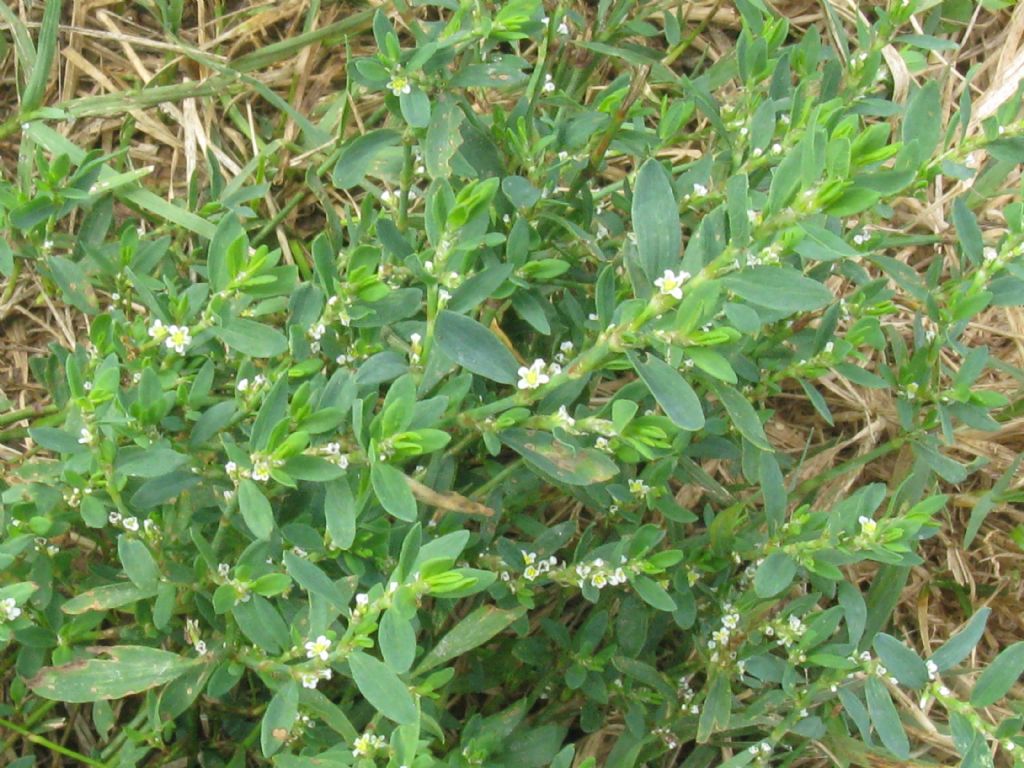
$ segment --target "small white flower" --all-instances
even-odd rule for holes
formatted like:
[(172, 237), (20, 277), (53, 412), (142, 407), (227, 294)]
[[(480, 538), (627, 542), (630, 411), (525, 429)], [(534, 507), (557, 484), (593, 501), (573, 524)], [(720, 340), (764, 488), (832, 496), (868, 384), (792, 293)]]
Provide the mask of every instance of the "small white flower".
[(438, 296), (439, 302), (443, 304), (446, 303), (450, 300), (451, 296), (450, 292), (444, 288), (438, 288)]
[(938, 675), (939, 669), (936, 663), (929, 659), (926, 663), (926, 667), (929, 679), (930, 680), (934, 681)]
[(165, 346), (179, 354), (183, 354), (191, 343), (192, 340), (188, 326), (180, 326), (172, 325), (167, 327), (167, 337), (165, 340)]
[(307, 658), (319, 658), (323, 661), (327, 661), (329, 657), (331, 642), (326, 636), (320, 635), (315, 640), (304, 643), (307, 654)]
[(568, 354), (572, 352), (574, 348), (574, 344), (571, 340), (567, 340), (562, 342), (559, 347), (560, 351), (565, 354)]
[(683, 285), (691, 276), (687, 271), (681, 271), (678, 273), (674, 273), (670, 270), (666, 269), (662, 277), (657, 278), (654, 283), (659, 289), (661, 294), (671, 296), (677, 300), (682, 299), (682, 289)]
[(530, 367), (520, 367), (518, 371), (519, 380), (517, 384), (519, 390), (532, 389), (536, 389), (550, 381), (550, 377), (545, 372), (546, 364), (544, 360), (540, 359), (536, 359)]
[(361, 607), (367, 606), (369, 602), (369, 598), (368, 594), (364, 593), (360, 593), (355, 596), (356, 604)]
[(608, 577), (603, 572), (599, 571), (593, 574), (590, 579), (591, 585), (600, 590), (608, 584)]
[(559, 24), (559, 25), (556, 31), (559, 35), (564, 36), (568, 36), (570, 32), (568, 24), (564, 21)]
[(404, 75), (400, 73), (395, 73), (390, 79), (387, 85), (388, 89), (396, 96), (406, 95), (411, 93), (411, 84), (408, 78)]
[(556, 90), (556, 86), (551, 75), (549, 74), (545, 74), (545, 81), (542, 90), (546, 93), (550, 93)]
[(943, 685), (939, 689), (939, 694), (945, 697), (951, 696), (951, 692), (949, 688)]
[(237, 470), (237, 464), (233, 461), (227, 461), (224, 466), (225, 470), (228, 475), (233, 475)]
[(15, 599), (10, 597), (0, 600), (0, 611), (2, 611), (7, 621), (13, 621), (19, 617), (22, 612), (21, 608), (17, 606)]
[(320, 679), (319, 675), (314, 672), (305, 672), (301, 674), (301, 682), (303, 686), (308, 689), (315, 689)]
[(605, 451), (609, 449), (609, 442), (607, 438), (600, 436), (595, 439), (595, 447), (599, 450)]
[(132, 516), (123, 519), (123, 527), (127, 530), (131, 532), (137, 532), (140, 527), (139, 523), (136, 517)]
[(877, 531), (877, 522), (869, 517), (861, 515), (858, 519), (863, 534), (867, 536), (871, 536)]
[(998, 253), (995, 248), (991, 247), (984, 247), (983, 250), (983, 259), (987, 262), (993, 262), (998, 259)]
[(197, 640), (194, 645), (196, 652), (201, 655), (205, 655), (207, 652), (207, 648), (206, 643), (202, 640)]
[(253, 379), (252, 383), (254, 388), (257, 388), (261, 386), (266, 383), (267, 379), (263, 374), (257, 374)]
[(116, 525), (120, 524), (122, 518), (120, 513), (115, 510), (108, 513), (108, 520), (111, 525)]
[(160, 319), (156, 319), (151, 325), (148, 330), (148, 335), (152, 338), (159, 342), (166, 338), (169, 329), (164, 325)]
[(704, 185), (700, 183), (694, 183), (693, 188), (693, 194), (696, 196), (704, 196), (708, 194), (708, 188)]
[(640, 478), (629, 479), (628, 483), (629, 489), (632, 494), (641, 498), (645, 497), (650, 492), (650, 487)]
[(246, 378), (242, 378), (237, 382), (236, 387), (237, 391), (244, 392), (248, 389), (249, 385), (249, 380)]
[(780, 143), (777, 142), (772, 144), (771, 149), (772, 154), (778, 154), (782, 152), (783, 148)]
[(270, 461), (265, 457), (257, 455), (253, 455), (251, 459), (253, 466), (249, 476), (254, 480), (261, 482), (267, 482), (270, 478)]
[(86, 445), (91, 444), (93, 440), (93, 436), (90, 430), (86, 427), (82, 427), (80, 430), (80, 436), (77, 443)]
[(371, 755), (379, 749), (386, 745), (386, 741), (384, 737), (367, 732), (358, 737), (354, 743), (352, 753), (354, 757), (365, 757)]

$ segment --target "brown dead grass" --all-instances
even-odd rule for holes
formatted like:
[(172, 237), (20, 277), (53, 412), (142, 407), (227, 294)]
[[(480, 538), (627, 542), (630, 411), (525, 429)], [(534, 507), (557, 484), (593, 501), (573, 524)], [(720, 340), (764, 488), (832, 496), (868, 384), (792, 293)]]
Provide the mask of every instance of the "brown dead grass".
[[(216, 74), (182, 46), (227, 63), (310, 29), (325, 28), (364, 8), (325, 2), (316, 18), (308, 20), (309, 0), (284, 0), (278, 3), (230, 2), (219, 19), (210, 0), (189, 3), (178, 41), (165, 35), (156, 20), (137, 5), (110, 0), (66, 1), (57, 66), (46, 103), (84, 106), (97, 96), (129, 92), (143, 84), (199, 82)], [(1024, 594), (1020, 579), (1024, 557), (1012, 535), (1024, 522), (1024, 510), (1015, 505), (999, 505), (988, 515), (973, 546), (964, 549), (961, 538), (974, 503), (1024, 449), (1024, 416), (1010, 420), (996, 433), (961, 432), (953, 454), (965, 463), (982, 457), (989, 463), (954, 493), (943, 531), (924, 545), (925, 564), (915, 569), (896, 614), (896, 626), (927, 653), (966, 620), (965, 606), (991, 606), (989, 629), (976, 654), (979, 663), (989, 659), (1024, 633)], [(230, 85), (213, 97), (183, 98), (153, 106), (83, 109), (83, 117), (60, 127), (79, 147), (118, 148), (126, 120), (135, 121), (127, 146), (131, 167), (155, 166), (147, 184), (169, 199), (185, 197), (193, 174), (204, 180), (208, 172), (207, 153), (216, 157), (225, 176), (231, 178), (253, 155), (255, 126), (268, 120), (287, 144), (298, 137), (298, 127), (250, 89)], [(962, 90), (969, 87), (974, 104), (973, 132), (1013, 94), (1024, 75), (1024, 3), (995, 14), (980, 8), (953, 36), (960, 50), (930, 54), (926, 70), (911, 73), (897, 50), (884, 51), (897, 99), (903, 98), (912, 84), (935, 78), (943, 82), (947, 117), (955, 110)], [(829, 469), (839, 458), (867, 454), (896, 430), (895, 407), (888, 394), (861, 389), (837, 377), (821, 382), (838, 426), (831, 428), (818, 417), (797, 388), (768, 403), (778, 411), (769, 431), (776, 445), (798, 457), (809, 444), (811, 459), (799, 470), (805, 478)], [(0, 393), (18, 408), (43, 407), (48, 395), (31, 377), (28, 361), (54, 343), (68, 348), (86, 336), (83, 316), (55, 301), (34, 273), (25, 271), (0, 294)], [(343, 46), (317, 43), (249, 73), (306, 115), (313, 114), (345, 86)], [(324, 149), (283, 149), (264, 203), (276, 222), (270, 235), (288, 256), (294, 239), (306, 239), (322, 218), (322, 201), (304, 184), (304, 169), (324, 161)], [(1006, 365), (1024, 369), (1024, 309), (995, 307), (976, 320), (967, 334), (971, 343), (984, 343)], [(739, 16), (728, 2), (685, 3), (689, 23), (706, 25), (681, 63), (701, 57), (714, 62), (733, 47)], [(908, 231), (950, 235), (949, 204), (963, 186), (937, 182), (924, 203), (909, 200), (899, 207), (897, 225)], [(865, 482), (897, 483), (908, 468), (906, 455), (871, 463), (826, 485), (821, 498), (839, 498)], [(837, 33), (817, 0), (774, 3), (797, 33), (814, 25), (831, 37)], [(6, 111), (15, 109), (15, 67), (13, 50), (0, 60), (0, 100)], [(952, 764), (950, 741), (927, 726), (927, 716), (917, 735), (932, 748), (932, 764)], [(10, 179), (16, 173), (19, 145), (15, 134), (0, 140), (0, 170)], [(381, 105), (377, 96), (350, 103), (349, 131), (362, 131), (364, 119)], [(980, 225), (994, 236), (1003, 226), (1001, 197), (978, 212)], [(844, 25), (870, 15), (870, 5), (852, 0), (833, 0)], [(1013, 377), (990, 371), (983, 385), (1018, 399), (1021, 385)], [(9, 1), (33, 31), (40, 11), (22, 0)], [(344, 194), (328, 189), (328, 202), (340, 211), (353, 204)], [(0, 443), (0, 462), (19, 453), (21, 442)], [(364, 35), (353, 35), (348, 41), (356, 54), (373, 42)], [(892, 255), (914, 265), (923, 255), (910, 250)], [(895, 324), (909, 335), (913, 317), (909, 313)], [(599, 756), (606, 734), (596, 734), (590, 745)], [(577, 9), (586, 16), (593, 11), (582, 2)], [(950, 256), (950, 246), (938, 249), (938, 257)], [(964, 75), (973, 66), (976, 72), (968, 85)], [(1010, 487), (1021, 489), (1024, 480), (1017, 476)], [(681, 155), (700, 148), (679, 147)], [(622, 175), (613, 165), (609, 177)]]

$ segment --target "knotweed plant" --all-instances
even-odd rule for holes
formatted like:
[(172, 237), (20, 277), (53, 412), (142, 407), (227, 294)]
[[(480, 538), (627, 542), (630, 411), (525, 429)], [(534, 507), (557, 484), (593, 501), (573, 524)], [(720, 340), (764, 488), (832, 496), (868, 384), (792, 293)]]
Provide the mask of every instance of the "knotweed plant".
[[(995, 430), (1013, 413), (1004, 397), (976, 384), (993, 362), (987, 347), (965, 339), (966, 326), (986, 308), (1023, 303), (1024, 206), (1010, 174), (1024, 156), (1019, 94), (973, 130), (970, 99), (947, 115), (935, 78), (914, 85), (897, 101), (883, 55), (932, 50), (942, 31), (936, 3), (874, 4), (852, 37), (797, 31), (757, 0), (739, 0), (734, 51), (711, 62), (690, 47), (702, 27), (678, 4), (596, 3), (573, 8), (514, 2), (426, 2), (372, 15), (374, 54), (349, 58), (344, 99), (379, 105), (343, 132), (340, 108), (298, 122), (321, 223), (311, 237), (269, 240), (263, 200), (279, 172), (272, 135), (254, 139), (252, 163), (229, 179), (217, 172), (170, 204), (120, 154), (85, 151), (63, 137), (61, 112), (25, 104), (20, 137), (32, 180), (0, 182), (0, 270), (10, 281), (31, 270), (88, 324), (75, 349), (54, 346), (32, 368), (53, 399), (48, 413), (0, 433), (22, 456), (4, 468), (0, 513), (0, 756), (13, 767), (51, 751), (78, 765), (493, 767), (794, 765), (932, 764), (917, 739), (925, 722), (972, 766), (1021, 763), (1020, 717), (999, 718), (984, 708), (1004, 698), (1024, 666), (1020, 644), (1007, 648), (971, 686), (972, 652), (984, 632), (987, 607), (927, 652), (888, 622), (923, 541), (941, 530), (950, 490), (978, 469), (951, 456), (960, 429)], [(780, 403), (797, 401), (825, 434), (843, 433), (826, 393), (840, 385), (892, 404), (887, 438), (869, 453), (844, 453), (810, 434), (805, 452), (783, 450), (773, 430)], [(900, 206), (939, 190), (953, 227), (941, 237), (905, 229)], [(892, 483), (860, 483), (827, 497), (821, 490), (871, 462), (898, 460)], [(992, 195), (1008, 195), (1000, 227), (981, 227), (973, 211)], [(90, 742), (35, 728), (53, 717), (93, 735)], [(970, 538), (1010, 478), (979, 503)]]

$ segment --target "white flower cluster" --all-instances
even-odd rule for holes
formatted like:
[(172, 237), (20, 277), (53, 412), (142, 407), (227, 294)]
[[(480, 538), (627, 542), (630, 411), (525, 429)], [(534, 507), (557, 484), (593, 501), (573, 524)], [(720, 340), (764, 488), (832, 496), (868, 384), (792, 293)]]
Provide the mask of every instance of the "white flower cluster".
[(631, 494), (641, 499), (645, 498), (651, 490), (649, 485), (644, 482), (641, 478), (633, 478), (628, 481), (628, 486)]
[(570, 340), (565, 340), (559, 346), (559, 351), (555, 356), (555, 361), (560, 364), (566, 363), (569, 355), (574, 351), (574, 343)]
[(236, 384), (236, 388), (238, 392), (255, 391), (264, 385), (267, 381), (266, 377), (262, 374), (256, 374), (251, 381), (247, 378), (240, 379)]
[(553, 555), (546, 559), (537, 560), (537, 554), (523, 550), (522, 555), (524, 560), (525, 568), (523, 574), (528, 581), (533, 581), (542, 574), (550, 571), (552, 567), (557, 566), (558, 562), (557, 558)]
[(152, 520), (147, 518), (140, 526), (139, 520), (133, 516), (129, 516), (123, 517), (118, 511), (114, 510), (108, 514), (108, 521), (111, 525), (123, 527), (126, 531), (134, 533), (138, 532), (141, 526), (148, 538), (156, 538), (160, 535), (156, 523)]
[(329, 460), (336, 464), (342, 469), (348, 469), (350, 461), (348, 454), (342, 453), (340, 444), (336, 442), (330, 442), (324, 448)]
[(662, 295), (668, 295), (677, 300), (682, 299), (682, 289), (685, 282), (691, 278), (690, 272), (682, 271), (675, 273), (671, 270), (665, 269), (662, 277), (657, 278), (654, 283)]
[(331, 667), (326, 667), (318, 670), (303, 672), (300, 676), (300, 680), (303, 687), (310, 689), (315, 689), (321, 680), (328, 680), (332, 679), (333, 673)]
[(570, 433), (576, 433), (575, 427), (576, 420), (569, 414), (566, 405), (561, 405), (556, 413), (553, 417), (555, 425)]
[(765, 635), (769, 637), (775, 637), (777, 645), (788, 649), (802, 637), (806, 631), (806, 626), (799, 616), (792, 614), (784, 621), (776, 621), (765, 627)]
[(695, 695), (687, 677), (682, 677), (679, 681), (677, 688), (677, 694), (683, 705), (683, 709), (694, 715), (699, 713), (699, 707), (693, 701)]
[(758, 756), (769, 756), (773, 751), (773, 747), (766, 741), (748, 747), (748, 752), (753, 755)]
[(556, 362), (548, 364), (542, 359), (538, 358), (529, 367), (523, 366), (518, 369), (519, 379), (516, 386), (521, 390), (536, 389), (550, 382), (550, 377), (562, 373), (561, 365)]
[[(739, 615), (730, 603), (724, 603), (723, 608), (722, 624), (720, 628), (712, 632), (712, 638), (706, 642), (708, 649), (713, 651), (711, 661), (718, 662), (721, 657), (720, 653), (728, 650), (732, 639), (731, 634), (739, 625)], [(733, 660), (736, 655), (735, 651), (729, 651), (728, 655)]]
[(201, 635), (197, 619), (186, 618), (186, 629), (185, 633), (186, 639), (195, 649), (201, 655), (206, 654), (207, 650), (206, 643), (201, 639)]
[(191, 343), (192, 339), (189, 328), (185, 326), (170, 325), (165, 326), (160, 319), (156, 319), (148, 330), (148, 335), (158, 342), (163, 342), (167, 348), (179, 354), (183, 354)]
[(861, 529), (861, 535), (865, 538), (870, 540), (875, 536), (877, 529), (877, 522), (871, 518), (863, 515), (857, 519)]
[(601, 558), (596, 558), (589, 563), (581, 563), (576, 565), (575, 569), (578, 586), (582, 588), (587, 581), (592, 586), (600, 590), (607, 586), (618, 586), (627, 582), (627, 575), (623, 567), (627, 562), (626, 556), (622, 556), (620, 565), (613, 568)]
[(386, 746), (386, 739), (382, 736), (374, 734), (370, 732), (366, 732), (355, 740), (353, 747), (352, 753), (354, 757), (365, 757), (370, 756)]
[(248, 474), (251, 479), (260, 482), (267, 482), (270, 478), (271, 469), (276, 466), (281, 466), (284, 462), (280, 460), (273, 460), (269, 457), (260, 453), (255, 453), (250, 456), (252, 467)]
[(18, 607), (14, 598), (10, 597), (0, 600), (0, 616), (2, 616), (5, 621), (13, 621), (21, 615), (22, 611), (20, 607)]

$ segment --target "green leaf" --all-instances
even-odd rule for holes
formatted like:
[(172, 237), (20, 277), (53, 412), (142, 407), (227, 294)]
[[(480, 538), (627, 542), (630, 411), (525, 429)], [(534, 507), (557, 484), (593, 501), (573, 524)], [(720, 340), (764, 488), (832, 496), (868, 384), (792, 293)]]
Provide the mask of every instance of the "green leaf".
[(260, 742), (263, 755), (268, 758), (278, 751), (291, 734), (291, 730), (298, 715), (299, 692), (298, 683), (294, 680), (290, 680), (280, 687), (270, 702), (262, 719), (260, 731)]
[(883, 745), (896, 757), (901, 760), (907, 760), (909, 756), (909, 742), (895, 706), (888, 691), (880, 680), (874, 676), (870, 676), (867, 681), (865, 688), (868, 712), (872, 723)]
[(733, 423), (742, 436), (759, 449), (769, 451), (773, 449), (764, 431), (760, 418), (752, 405), (740, 392), (724, 384), (715, 384), (714, 389)]
[(344, 550), (351, 547), (355, 537), (356, 527), (356, 503), (348, 483), (343, 478), (326, 484), (324, 503), (324, 512), (327, 531), (335, 545)]
[(901, 135), (904, 146), (901, 156), (906, 158), (907, 164), (912, 167), (919, 167), (931, 157), (941, 137), (944, 126), (942, 116), (941, 97), (938, 80), (928, 79), (925, 85), (915, 90), (908, 100)]
[(635, 369), (672, 422), (684, 430), (693, 431), (701, 429), (705, 423), (703, 411), (698, 396), (678, 371), (659, 358), (649, 355), (646, 362), (642, 362), (636, 353), (630, 351), (629, 359)]
[(344, 608), (347, 603), (346, 595), (317, 565), (302, 557), (296, 555), (290, 551), (286, 551), (283, 556), (283, 562), (288, 572), (302, 588), (311, 594), (319, 595), (338, 610)]
[(974, 649), (984, 633), (985, 625), (991, 609), (987, 607), (979, 608), (963, 628), (951, 638), (931, 656), (931, 660), (938, 667), (939, 671), (944, 671), (954, 666), (967, 657)]
[(459, 129), (464, 118), (463, 113), (451, 99), (439, 99), (432, 111), (425, 138), (424, 163), (427, 172), (431, 178), (447, 178), (451, 173), (450, 162), (462, 142), (462, 138)]
[(103, 699), (120, 699), (171, 681), (198, 664), (202, 663), (201, 659), (187, 659), (167, 651), (141, 646), (124, 645), (97, 648), (97, 651), (111, 658), (76, 661), (57, 667), (45, 667), (27, 683), (36, 694), (47, 699), (71, 703), (93, 702)]
[(383, 657), (388, 667), (398, 673), (405, 673), (411, 668), (416, 652), (416, 638), (411, 619), (402, 615), (393, 605), (386, 610), (382, 616), (378, 630), (378, 643)]
[(268, 539), (273, 531), (275, 526), (273, 511), (270, 503), (255, 483), (248, 479), (241, 479), (238, 492), (239, 509), (246, 524), (257, 539)]
[(952, 210), (952, 219), (964, 254), (976, 265), (981, 263), (983, 256), (984, 243), (981, 230), (974, 215), (968, 207), (963, 197), (954, 200)]
[(873, 644), (876, 653), (890, 674), (896, 678), (902, 685), (912, 688), (921, 688), (928, 683), (928, 672), (925, 664), (916, 653), (893, 636), (884, 633), (880, 633), (875, 636)]
[(341, 189), (350, 189), (361, 184), (373, 163), (384, 149), (392, 147), (399, 143), (401, 136), (397, 131), (385, 129), (370, 132), (351, 141), (345, 146), (333, 170), (332, 179), (335, 186)]
[(399, 724), (410, 724), (418, 721), (419, 713), (416, 702), (408, 688), (395, 673), (385, 664), (361, 651), (353, 651), (348, 660), (353, 677), (360, 692), (370, 705), (387, 718)]
[(214, 329), (216, 333), (231, 349), (251, 357), (260, 358), (274, 357), (283, 353), (288, 349), (288, 342), (285, 336), (279, 331), (271, 327), (252, 320), (241, 318), (233, 318), (224, 325)]
[(715, 669), (711, 674), (711, 678), (707, 687), (708, 692), (701, 708), (696, 735), (697, 743), (706, 743), (713, 733), (726, 730), (729, 726), (733, 699), (730, 683), (730, 675), (723, 670)]
[(435, 339), (440, 349), (447, 357), (473, 373), (503, 384), (516, 383), (518, 366), (512, 354), (491, 331), (473, 319), (443, 309), (438, 315), (435, 325)]
[(526, 613), (525, 605), (509, 609), (503, 609), (490, 605), (483, 605), (474, 610), (451, 629), (422, 660), (415, 670), (417, 676), (464, 654), (488, 641)]
[(127, 476), (150, 478), (162, 475), (188, 461), (188, 457), (168, 448), (156, 448), (152, 447), (144, 448), (130, 447), (119, 450), (115, 464), (115, 469)]
[(42, 106), (47, 86), (51, 79), (51, 71), (59, 40), (59, 25), (63, 3), (62, 0), (46, 0), (41, 24), (38, 33), (35, 60), (20, 100), (20, 110), (22, 114), (31, 112)]
[(681, 247), (681, 233), (679, 213), (670, 178), (662, 165), (655, 158), (649, 158), (641, 167), (636, 178), (631, 211), (640, 263), (649, 280), (653, 281), (668, 269), (674, 269), (679, 262)]
[(403, 472), (389, 465), (378, 462), (371, 465), (371, 480), (374, 492), (384, 509), (398, 519), (410, 522), (414, 522), (417, 518), (417, 504)]
[(78, 615), (92, 610), (101, 611), (110, 610), (128, 605), (143, 599), (147, 599), (155, 596), (157, 590), (145, 590), (141, 589), (133, 583), (123, 582), (98, 587), (86, 591), (65, 602), (61, 607), (62, 611), (70, 615)]
[(973, 689), (970, 700), (972, 705), (976, 707), (986, 707), (995, 703), (1006, 695), (1012, 686), (1016, 684), (1024, 670), (1024, 641), (1013, 644), (1004, 649), (989, 665), (977, 680)]
[(181, 493), (193, 488), (201, 482), (201, 476), (187, 470), (178, 470), (147, 480), (132, 496), (129, 502), (132, 507), (141, 510), (151, 509), (175, 498)]
[(65, 430), (48, 427), (35, 427), (28, 430), (29, 436), (41, 447), (49, 451), (60, 453), (80, 453), (90, 451), (89, 445), (78, 443), (79, 437)]
[(594, 449), (575, 449), (560, 441), (556, 441), (550, 433), (523, 429), (507, 429), (498, 434), (500, 440), (521, 455), (531, 466), (555, 480), (570, 485), (590, 485), (602, 482), (618, 474), (619, 468), (608, 456)]
[(46, 259), (52, 276), (69, 304), (87, 314), (95, 314), (98, 309), (98, 300), (85, 272), (79, 264), (61, 256), (52, 256)]
[(639, 596), (648, 604), (660, 611), (671, 612), (677, 610), (677, 604), (664, 588), (651, 578), (640, 574), (631, 578), (630, 583)]
[(753, 304), (788, 313), (817, 310), (831, 302), (834, 298), (832, 292), (822, 284), (789, 267), (779, 267), (766, 266), (750, 268), (722, 279), (725, 287)]
[(129, 538), (123, 534), (118, 536), (118, 553), (125, 572), (134, 584), (144, 592), (155, 592), (160, 578), (160, 572), (153, 558), (146, 545), (141, 540)]
[(790, 556), (781, 551), (774, 551), (761, 564), (758, 568), (754, 580), (755, 593), (762, 598), (773, 597), (788, 588), (796, 574), (797, 564)]
[(420, 88), (413, 86), (409, 93), (402, 93), (399, 98), (401, 113), (411, 128), (425, 128), (429, 125), (431, 116), (431, 107), (429, 98)]

